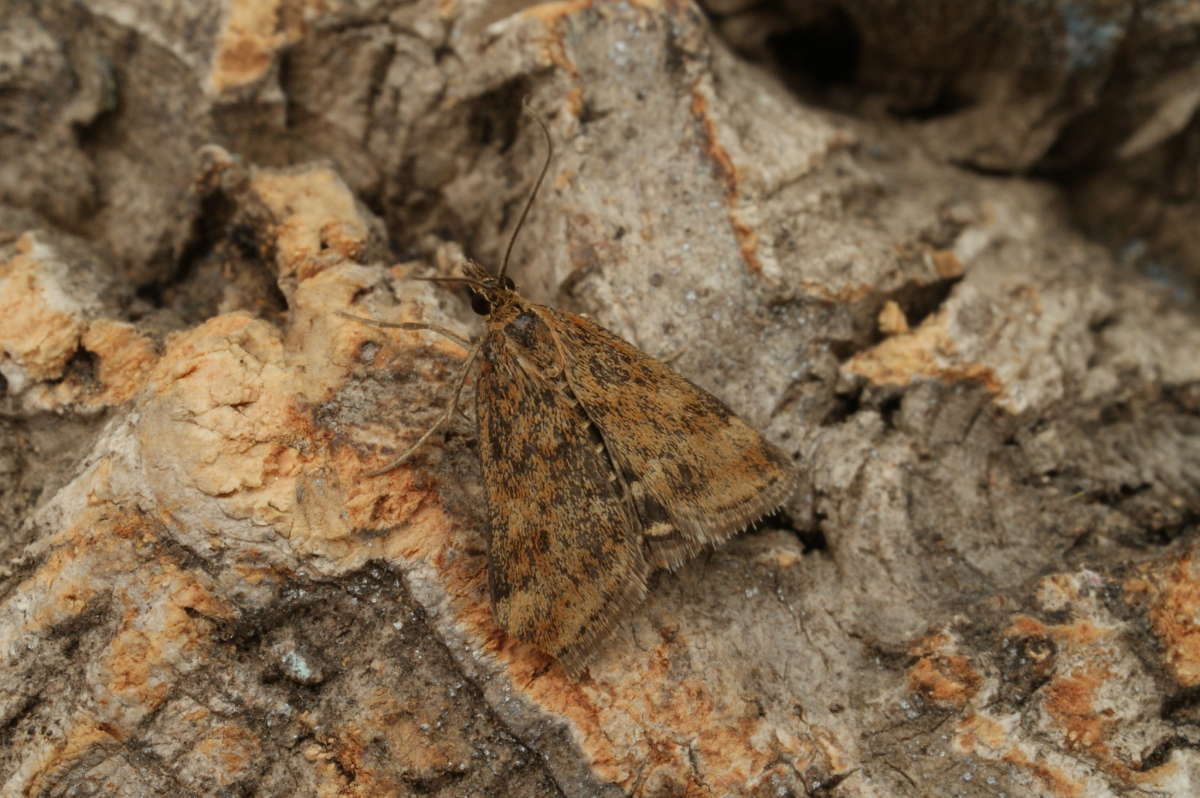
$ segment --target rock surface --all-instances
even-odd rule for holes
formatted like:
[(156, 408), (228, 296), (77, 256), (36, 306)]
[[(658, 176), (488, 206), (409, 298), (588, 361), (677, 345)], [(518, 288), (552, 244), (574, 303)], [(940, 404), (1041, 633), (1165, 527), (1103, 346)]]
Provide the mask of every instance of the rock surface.
[[(1198, 16), (1189, 3), (1046, 3), (1004, 16), (991, 4), (766, 3), (448, 2), (7, 2), (0, 39), (0, 551), (0, 795), (846, 796), (1193, 795), (1200, 790), (1200, 564), (1200, 345), (1196, 82)], [(445, 337), (365, 327), (338, 312), (480, 330), (461, 295), (406, 277), (448, 273), (462, 253), (497, 265), (545, 151), (522, 100), (548, 121), (557, 149), (546, 186), (517, 243), (511, 272), (528, 297), (586, 313), (716, 394), (795, 458), (802, 479), (791, 502), (756, 529), (654, 581), (646, 604), (624, 619), (580, 681), (495, 628), (488, 605), (486, 524), (473, 424), (458, 417), (402, 469), (364, 477), (413, 442), (446, 406), (466, 350)]]

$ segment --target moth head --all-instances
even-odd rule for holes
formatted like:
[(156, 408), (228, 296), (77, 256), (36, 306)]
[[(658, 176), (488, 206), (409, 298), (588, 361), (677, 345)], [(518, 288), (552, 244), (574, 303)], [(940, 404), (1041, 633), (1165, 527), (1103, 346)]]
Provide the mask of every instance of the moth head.
[(488, 316), (499, 306), (512, 299), (516, 292), (514, 282), (507, 276), (494, 276), (475, 261), (468, 261), (464, 267), (472, 309), (477, 315)]

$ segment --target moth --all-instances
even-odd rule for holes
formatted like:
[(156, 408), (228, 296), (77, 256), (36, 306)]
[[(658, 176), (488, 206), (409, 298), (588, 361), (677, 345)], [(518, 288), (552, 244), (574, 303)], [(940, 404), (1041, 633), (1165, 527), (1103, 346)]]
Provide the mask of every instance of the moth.
[(645, 598), (648, 575), (656, 568), (673, 569), (705, 547), (719, 544), (781, 506), (795, 486), (791, 460), (716, 398), (618, 336), (579, 315), (526, 300), (506, 275), (512, 245), (551, 163), (552, 145), (545, 124), (538, 119), (548, 143), (548, 156), (510, 240), (499, 274), (494, 275), (475, 262), (466, 262), (463, 277), (426, 279), (467, 284), (474, 312), (486, 318), (486, 332), (474, 343), (443, 328), (419, 323), (393, 324), (342, 314), (378, 326), (440, 332), (470, 348), (447, 412), (398, 460), (367, 475), (383, 474), (406, 460), (454, 411), (471, 366), (479, 360), (475, 393), (478, 441), (489, 520), (488, 576), (494, 618), (507, 633), (552, 655), (575, 677), (616, 622)]

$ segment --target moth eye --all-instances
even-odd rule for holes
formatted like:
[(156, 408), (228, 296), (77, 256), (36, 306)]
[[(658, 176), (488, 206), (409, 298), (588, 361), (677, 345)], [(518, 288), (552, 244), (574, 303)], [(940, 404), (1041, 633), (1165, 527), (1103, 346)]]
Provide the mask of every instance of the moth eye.
[(491, 314), (491, 303), (485, 296), (475, 291), (470, 291), (470, 299), (472, 310), (478, 315), (485, 316)]
[(502, 278), (501, 286), (506, 290), (515, 290), (515, 284), (513, 280), (507, 276)]

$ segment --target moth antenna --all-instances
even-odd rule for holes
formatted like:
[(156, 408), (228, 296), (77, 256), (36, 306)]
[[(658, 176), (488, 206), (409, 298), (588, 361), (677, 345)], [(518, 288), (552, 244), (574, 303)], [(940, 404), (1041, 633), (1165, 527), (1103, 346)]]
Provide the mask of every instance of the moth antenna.
[(547, 126), (540, 115), (530, 108), (527, 96), (522, 104), (523, 110), (535, 120), (542, 131), (545, 138), (547, 150), (543, 166), (535, 184), (526, 201), (521, 214), (510, 238), (502, 263), (498, 277), (501, 281), (506, 275), (510, 257), (517, 237), (524, 224), (553, 159), (553, 141)]
[(470, 348), (475, 343), (442, 326), (420, 322), (405, 322), (399, 323), (385, 322), (356, 315), (341, 311), (336, 311), (337, 315), (379, 328), (398, 329), (414, 331), (426, 331), (438, 333), (458, 343), (466, 348)]

